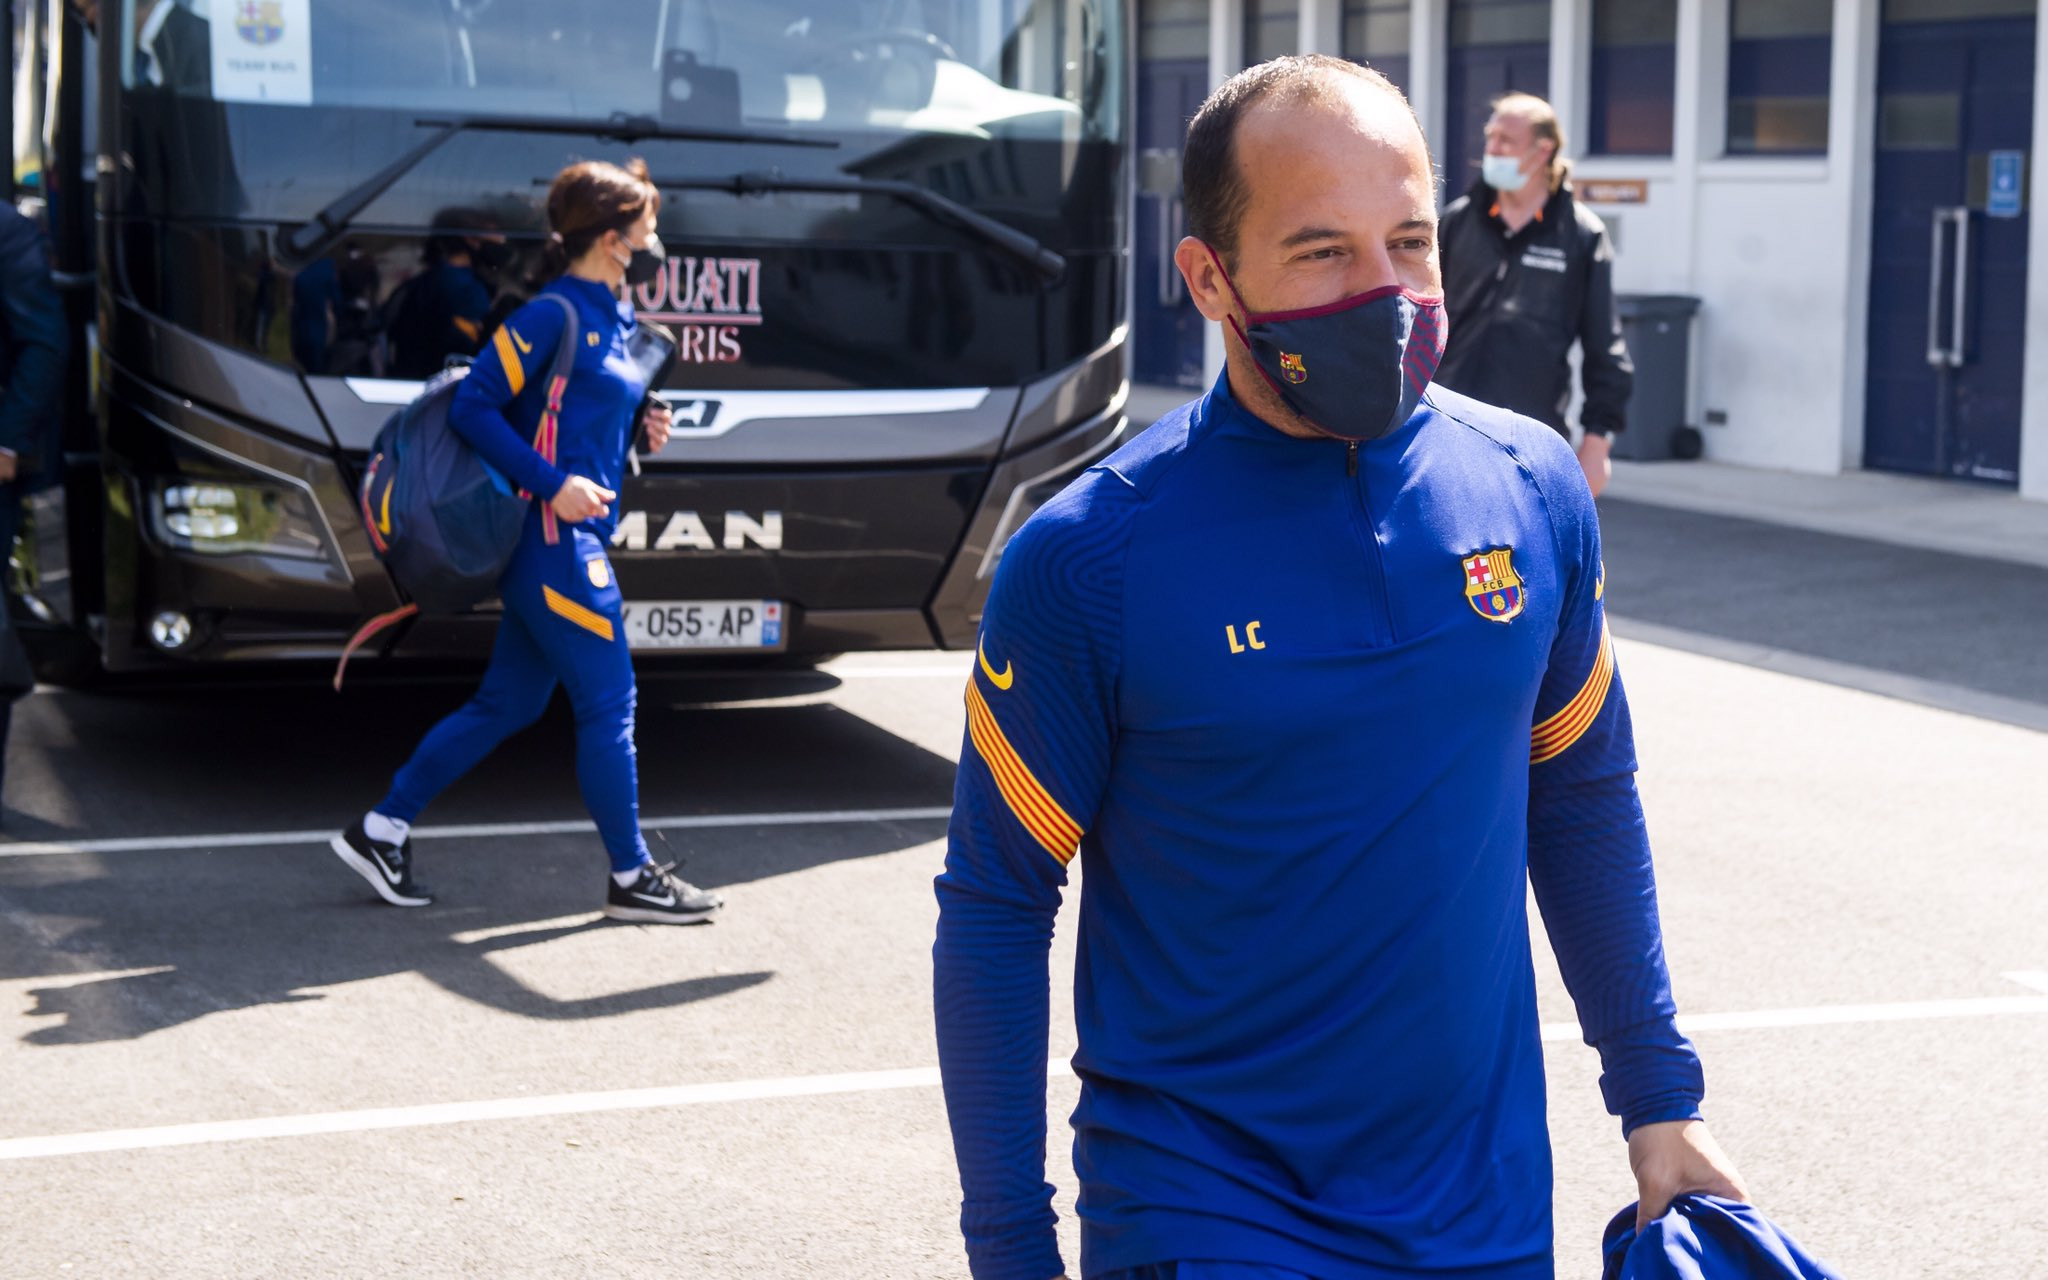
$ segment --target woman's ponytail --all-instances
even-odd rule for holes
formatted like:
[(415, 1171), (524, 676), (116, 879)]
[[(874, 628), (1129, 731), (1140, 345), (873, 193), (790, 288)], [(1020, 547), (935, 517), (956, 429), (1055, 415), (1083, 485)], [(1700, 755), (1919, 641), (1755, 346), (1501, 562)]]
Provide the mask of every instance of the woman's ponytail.
[(571, 261), (561, 235), (551, 232), (542, 250), (541, 260), (543, 277), (547, 279), (553, 279), (566, 273)]

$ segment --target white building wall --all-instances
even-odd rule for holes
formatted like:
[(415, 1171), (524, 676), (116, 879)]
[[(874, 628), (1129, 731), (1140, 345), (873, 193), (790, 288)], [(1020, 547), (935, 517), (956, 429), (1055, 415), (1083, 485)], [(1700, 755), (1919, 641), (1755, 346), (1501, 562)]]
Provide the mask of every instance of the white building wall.
[[(1577, 158), (1581, 178), (1636, 178), (1649, 184), (1644, 204), (1593, 205), (1616, 229), (1617, 287), (1626, 292), (1693, 294), (1701, 299), (1690, 397), (1708, 457), (1744, 465), (1829, 475), (1861, 466), (1864, 420), (1876, 70), (1880, 0), (1835, 0), (1829, 154), (1824, 158), (1724, 158), (1728, 0), (1679, 0), (1674, 153), (1670, 158)], [(2032, 208), (2035, 252), (2030, 266), (2027, 392), (2021, 456), (2022, 494), (2048, 501), (2048, 164), (2036, 164)], [(1585, 135), (1591, 0), (1553, 0), (1551, 90), (1575, 146)], [(1414, 0), (1409, 94), (1433, 141), (1444, 130), (1447, 0)], [(1212, 0), (1212, 81), (1219, 83), (1240, 66), (1243, 0)], [(1302, 52), (1341, 53), (1341, 4), (1334, 0), (1302, 0)], [(2048, 91), (2036, 93), (2036, 139), (2048, 147)], [(2048, 14), (2039, 26), (2038, 74), (2048, 74)], [(1211, 369), (1220, 368), (1220, 343), (1210, 342)]]
[[(2031, 165), (2030, 222), (2026, 360), (2020, 455), (2020, 495), (2048, 503), (2048, 166), (2038, 161)], [(2048, 141), (2048, 91), (2043, 88), (2044, 77), (2048, 77), (2048, 20), (2037, 21), (2036, 74), (2033, 133), (2037, 158)]]

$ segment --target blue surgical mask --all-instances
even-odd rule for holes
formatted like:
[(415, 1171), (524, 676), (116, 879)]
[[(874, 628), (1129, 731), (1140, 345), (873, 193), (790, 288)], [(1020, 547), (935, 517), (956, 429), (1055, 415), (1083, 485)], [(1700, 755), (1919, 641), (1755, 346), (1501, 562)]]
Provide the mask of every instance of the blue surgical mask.
[(1252, 312), (1211, 248), (1223, 278), (1247, 316), (1242, 326), (1234, 315), (1229, 320), (1263, 376), (1288, 408), (1328, 435), (1351, 441), (1371, 441), (1389, 434), (1407, 422), (1434, 376), (1444, 349), (1447, 332), (1442, 296), (1430, 297), (1394, 284), (1317, 307), (1285, 312)]
[(1486, 185), (1499, 192), (1508, 193), (1519, 191), (1527, 182), (1530, 175), (1521, 169), (1521, 160), (1515, 156), (1490, 154), (1482, 156), (1481, 176)]

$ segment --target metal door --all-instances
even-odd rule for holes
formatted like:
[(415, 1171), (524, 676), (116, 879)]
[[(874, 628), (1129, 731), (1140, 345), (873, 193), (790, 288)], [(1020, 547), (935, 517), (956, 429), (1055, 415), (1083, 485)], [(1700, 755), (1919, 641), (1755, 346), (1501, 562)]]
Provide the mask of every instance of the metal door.
[[(1137, 382), (1200, 387), (1203, 373), (1203, 321), (1188, 296), (1173, 258), (1174, 248), (1185, 233), (1185, 216), (1180, 194), (1180, 157), (1187, 123), (1206, 96), (1209, 65), (1204, 57), (1145, 58), (1138, 65), (1136, 126), (1138, 187), (1134, 233), (1134, 369)], [(1206, 22), (1199, 41), (1206, 48)]]
[(1887, 0), (1881, 34), (1865, 442), (1866, 467), (2012, 484), (2017, 483), (2028, 254), (2027, 199), (2034, 80), (2035, 0)]
[(1463, 194), (1477, 177), (1484, 148), (1483, 132), (1494, 100), (1510, 90), (1548, 97), (1550, 0), (1452, 0), (1447, 12), (1448, 32), (1446, 63), (1446, 135), (1439, 149), (1445, 204)]

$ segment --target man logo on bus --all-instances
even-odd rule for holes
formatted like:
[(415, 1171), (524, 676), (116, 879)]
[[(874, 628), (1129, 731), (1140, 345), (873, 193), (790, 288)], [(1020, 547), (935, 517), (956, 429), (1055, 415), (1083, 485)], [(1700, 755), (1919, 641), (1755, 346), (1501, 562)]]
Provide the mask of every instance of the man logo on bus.
[(1302, 355), (1281, 352), (1280, 360), (1283, 377), (1290, 383), (1298, 385), (1305, 382), (1308, 375)]
[(244, 0), (236, 9), (236, 28), (241, 37), (252, 44), (265, 45), (274, 43), (282, 37), (284, 30), (281, 0)]
[(633, 292), (640, 319), (676, 327), (679, 362), (689, 364), (736, 363), (742, 359), (741, 329), (762, 324), (760, 259), (752, 258), (702, 257), (670, 254), (665, 270)]

